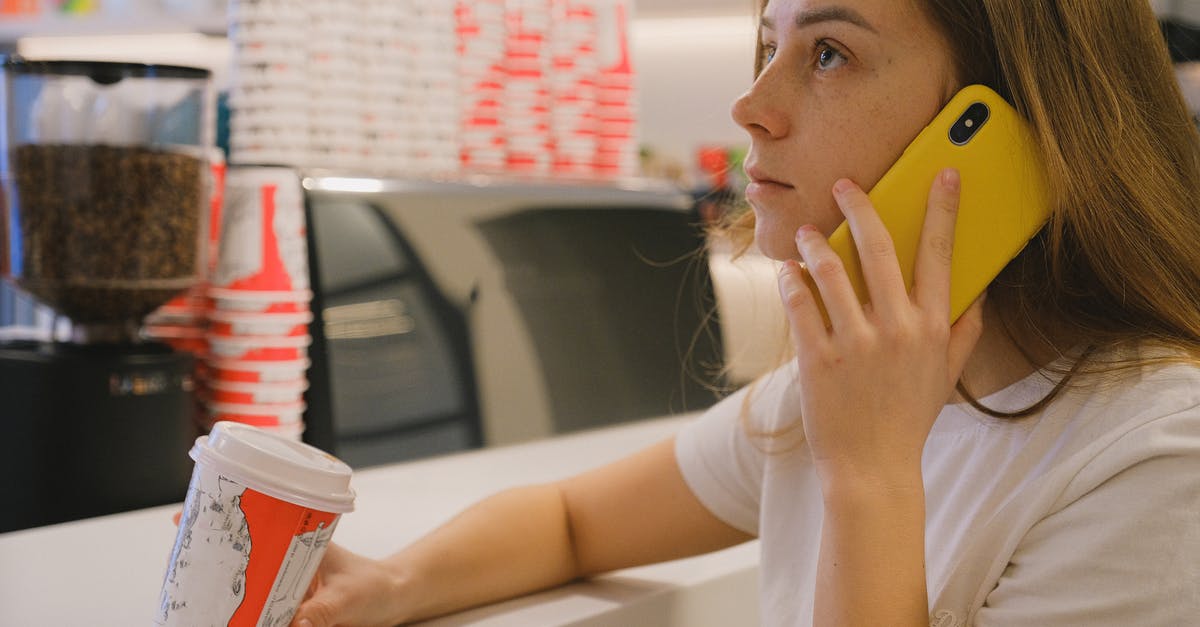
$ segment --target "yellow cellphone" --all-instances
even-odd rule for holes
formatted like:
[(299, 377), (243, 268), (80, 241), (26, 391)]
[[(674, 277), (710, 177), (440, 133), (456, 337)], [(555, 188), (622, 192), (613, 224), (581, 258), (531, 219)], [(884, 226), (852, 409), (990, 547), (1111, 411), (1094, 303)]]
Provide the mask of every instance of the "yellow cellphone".
[[(961, 191), (951, 268), (951, 322), (955, 321), (1038, 232), (1050, 217), (1049, 195), (1034, 137), (1028, 123), (1002, 98), (986, 86), (974, 85), (962, 89), (918, 136), (868, 194), (893, 239), (905, 283), (911, 290), (915, 261), (930, 190), (937, 174), (947, 167), (956, 167), (961, 175)], [(830, 244), (842, 260), (861, 303), (870, 300), (849, 226), (843, 223), (829, 238)]]

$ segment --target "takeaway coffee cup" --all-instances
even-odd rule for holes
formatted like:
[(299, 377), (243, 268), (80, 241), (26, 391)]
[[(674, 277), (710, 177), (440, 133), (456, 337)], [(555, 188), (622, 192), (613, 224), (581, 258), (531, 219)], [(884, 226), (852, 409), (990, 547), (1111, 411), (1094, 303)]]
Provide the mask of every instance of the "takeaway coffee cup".
[(315, 448), (281, 435), (243, 424), (218, 421), (209, 435), (198, 438), (189, 455), (196, 461), (174, 545), (163, 583), (154, 624), (163, 626), (228, 625), (288, 625), (316, 571), (341, 514), (352, 511), (355, 494), (350, 486), (351, 470), (346, 464)]

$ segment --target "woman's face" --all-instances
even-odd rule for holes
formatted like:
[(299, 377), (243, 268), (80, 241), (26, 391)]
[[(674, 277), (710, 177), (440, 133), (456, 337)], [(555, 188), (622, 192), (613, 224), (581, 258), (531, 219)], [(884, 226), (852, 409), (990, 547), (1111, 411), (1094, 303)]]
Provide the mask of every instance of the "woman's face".
[(801, 225), (812, 224), (828, 236), (844, 220), (830, 192), (836, 180), (845, 177), (869, 190), (959, 87), (948, 46), (914, 0), (771, 0), (764, 11), (761, 32), (765, 65), (752, 87), (733, 104), (732, 116), (751, 135), (751, 148), (745, 164), (751, 182), (745, 193), (756, 214), (756, 241), (762, 252), (775, 259), (798, 258), (793, 236)]

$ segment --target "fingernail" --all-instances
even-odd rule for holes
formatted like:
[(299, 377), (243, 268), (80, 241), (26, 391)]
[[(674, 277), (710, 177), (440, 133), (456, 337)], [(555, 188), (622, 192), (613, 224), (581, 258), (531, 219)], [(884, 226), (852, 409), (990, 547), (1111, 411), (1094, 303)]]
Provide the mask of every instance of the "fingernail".
[(313, 623), (309, 619), (305, 618), (301, 618), (296, 625), (299, 627), (312, 627)]
[(949, 191), (958, 191), (960, 186), (960, 174), (958, 170), (954, 168), (948, 168), (942, 171), (942, 185)]
[(851, 180), (843, 178), (837, 181), (834, 186), (834, 192), (840, 195), (850, 191), (854, 188), (855, 184)]
[(798, 229), (796, 234), (796, 238), (799, 239), (808, 234), (817, 232), (816, 226), (809, 224), (805, 224)]

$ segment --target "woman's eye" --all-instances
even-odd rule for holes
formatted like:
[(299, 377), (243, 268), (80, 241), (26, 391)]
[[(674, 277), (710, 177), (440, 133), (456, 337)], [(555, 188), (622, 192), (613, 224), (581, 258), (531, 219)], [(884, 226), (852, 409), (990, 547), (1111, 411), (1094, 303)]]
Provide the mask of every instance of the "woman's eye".
[(818, 48), (817, 65), (820, 70), (830, 70), (835, 69), (847, 60), (845, 56), (833, 47), (823, 42), (818, 42)]
[(762, 54), (764, 64), (769, 63), (773, 60), (777, 50), (776, 46), (772, 45), (764, 45)]

